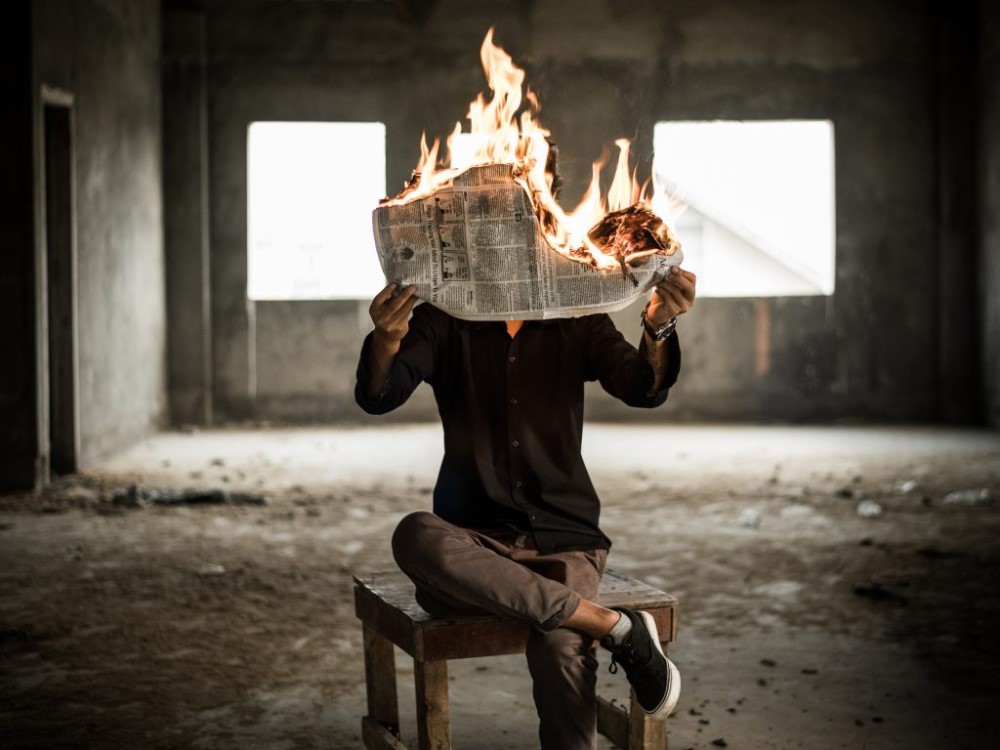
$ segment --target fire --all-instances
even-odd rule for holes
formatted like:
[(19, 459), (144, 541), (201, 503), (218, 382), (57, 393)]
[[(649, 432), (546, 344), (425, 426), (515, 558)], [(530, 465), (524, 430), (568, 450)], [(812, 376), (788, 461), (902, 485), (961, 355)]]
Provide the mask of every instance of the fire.
[(579, 204), (569, 213), (558, 204), (552, 190), (555, 175), (550, 162), (550, 132), (538, 122), (539, 102), (530, 88), (522, 95), (525, 73), (503, 49), (493, 43), (493, 28), (488, 30), (479, 52), (492, 95), (488, 101), (481, 92), (471, 103), (467, 116), (475, 151), (458, 166), (454, 157), (457, 137), (463, 133), (461, 122), (457, 122), (447, 141), (448, 158), (439, 162), (440, 142), (437, 138), (429, 147), (424, 135), (421, 139), (421, 156), (411, 179), (396, 197), (382, 201), (381, 206), (399, 205), (422, 199), (451, 184), (454, 178), (472, 166), (501, 163), (513, 165), (514, 178), (530, 198), (544, 237), (554, 251), (602, 270), (620, 267), (630, 276), (626, 264), (658, 252), (670, 255), (679, 245), (666, 224), (673, 203), (660, 201), (654, 208), (645, 185), (641, 187), (634, 172), (629, 172), (629, 139), (616, 140), (619, 151), (616, 171), (607, 195), (601, 193), (600, 173), (605, 161), (594, 161), (591, 182)]

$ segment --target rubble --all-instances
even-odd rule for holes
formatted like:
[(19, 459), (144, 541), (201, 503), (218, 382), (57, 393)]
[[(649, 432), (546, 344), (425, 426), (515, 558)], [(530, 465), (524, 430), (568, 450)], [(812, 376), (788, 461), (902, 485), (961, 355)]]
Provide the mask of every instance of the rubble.
[(223, 575), (227, 572), (224, 566), (217, 564), (204, 564), (197, 571), (198, 576), (218, 576)]
[(954, 491), (949, 493), (943, 498), (942, 502), (947, 505), (978, 505), (988, 503), (993, 499), (992, 494), (988, 488), (973, 489)]
[(882, 506), (878, 503), (869, 499), (860, 501), (856, 507), (856, 511), (859, 516), (863, 518), (873, 518), (881, 516), (883, 512)]
[(264, 496), (211, 489), (160, 490), (143, 487), (133, 484), (122, 490), (116, 491), (111, 500), (114, 505), (124, 507), (146, 507), (155, 505), (168, 506), (193, 505), (243, 505), (262, 506), (268, 504)]

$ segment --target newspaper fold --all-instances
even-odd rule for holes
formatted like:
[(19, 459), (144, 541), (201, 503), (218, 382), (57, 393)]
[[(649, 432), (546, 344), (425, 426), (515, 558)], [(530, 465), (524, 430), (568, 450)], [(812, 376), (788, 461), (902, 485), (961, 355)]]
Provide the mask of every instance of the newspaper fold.
[(418, 297), (456, 317), (469, 320), (542, 319), (579, 316), (622, 309), (668, 276), (670, 266), (681, 264), (683, 256), (679, 249), (671, 256), (653, 255), (631, 269), (637, 285), (617, 269), (600, 271), (567, 258), (551, 249), (540, 232), (529, 198), (522, 187), (513, 180), (511, 164), (474, 166), (454, 178), (453, 184), (424, 199), (401, 205), (380, 206), (373, 211), (373, 227), (379, 260), (387, 280), (416, 285)]

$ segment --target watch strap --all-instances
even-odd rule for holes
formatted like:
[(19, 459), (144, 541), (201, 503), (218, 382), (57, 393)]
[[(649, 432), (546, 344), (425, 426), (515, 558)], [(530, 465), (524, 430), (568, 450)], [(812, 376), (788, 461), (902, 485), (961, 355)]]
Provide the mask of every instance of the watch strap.
[(641, 315), (642, 324), (644, 328), (655, 341), (661, 341), (665, 340), (674, 333), (677, 323), (676, 315), (658, 328), (654, 328), (646, 316), (647, 309), (644, 308)]

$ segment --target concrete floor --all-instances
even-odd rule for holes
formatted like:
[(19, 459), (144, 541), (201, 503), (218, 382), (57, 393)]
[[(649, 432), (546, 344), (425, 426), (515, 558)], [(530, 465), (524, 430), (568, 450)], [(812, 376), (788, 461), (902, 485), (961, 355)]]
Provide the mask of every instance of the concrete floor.
[[(64, 480), (39, 497), (12, 495), (0, 498), (0, 740), (4, 748), (357, 748), (364, 696), (359, 629), (352, 613), (350, 574), (391, 566), (387, 536), (402, 513), (427, 506), (442, 446), (436, 426), (161, 433), (83, 475)], [(997, 628), (1000, 624), (997, 535), (1000, 530), (1000, 433), (915, 428), (637, 427), (592, 424), (587, 427), (585, 454), (604, 503), (603, 525), (615, 543), (609, 563), (681, 597), (679, 639), (672, 653), (684, 677), (684, 694), (669, 731), (671, 748), (761, 748), (985, 748), (1000, 738)], [(455, 747), (488, 749), (536, 747), (529, 682), (520, 656), (452, 665)], [(112, 501), (130, 482), (153, 488), (217, 488), (262, 494), (268, 504), (132, 508)], [(413, 739), (411, 666), (398, 654), (404, 739)], [(598, 683), (604, 692), (624, 698), (624, 683), (602, 668)], [(978, 502), (946, 502), (949, 492), (986, 489)], [(867, 519), (856, 512), (861, 501), (877, 501), (883, 513)]]

